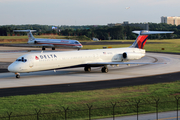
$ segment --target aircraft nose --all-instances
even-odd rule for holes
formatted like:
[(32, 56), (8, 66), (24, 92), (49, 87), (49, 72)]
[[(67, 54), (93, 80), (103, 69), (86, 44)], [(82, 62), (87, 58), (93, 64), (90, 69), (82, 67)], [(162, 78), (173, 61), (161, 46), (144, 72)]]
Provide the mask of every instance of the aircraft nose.
[(77, 47), (81, 48), (84, 46), (81, 45)]
[(18, 72), (19, 70), (15, 65), (14, 63), (10, 64), (8, 67), (8, 71), (13, 72)]

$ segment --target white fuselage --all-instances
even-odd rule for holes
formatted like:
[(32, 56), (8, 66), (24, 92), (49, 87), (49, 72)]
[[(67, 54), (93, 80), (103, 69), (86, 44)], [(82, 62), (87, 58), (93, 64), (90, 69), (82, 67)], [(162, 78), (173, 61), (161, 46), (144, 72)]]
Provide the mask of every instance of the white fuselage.
[[(20, 57), (8, 67), (8, 70), (11, 72), (19, 72), (17, 73), (28, 72), (39, 71), (46, 70), (62, 68), (67, 67), (75, 66), (85, 64), (97, 63), (101, 62), (122, 62), (130, 60), (139, 59), (145, 56), (145, 50), (136, 48), (112, 48), (111, 49), (107, 49), (87, 50), (74, 51), (58, 52), (49, 52), (39, 53), (27, 54)], [(122, 55), (124, 53), (128, 53), (129, 55), (133, 54), (127, 59), (124, 59)]]
[(33, 39), (31, 41), (31, 38), (28, 42), (28, 44), (35, 44), (46, 47), (50, 47), (61, 48), (67, 48), (80, 49), (82, 48), (82, 44), (78, 41), (76, 40), (72, 40), (58, 39), (46, 39), (37, 38)]

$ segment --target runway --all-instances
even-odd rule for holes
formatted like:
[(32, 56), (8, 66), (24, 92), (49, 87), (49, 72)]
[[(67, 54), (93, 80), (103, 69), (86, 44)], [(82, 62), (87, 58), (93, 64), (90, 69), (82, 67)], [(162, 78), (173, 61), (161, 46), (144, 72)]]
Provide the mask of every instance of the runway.
[[(110, 72), (106, 73), (101, 73), (99, 68), (92, 68), (92, 71), (90, 73), (84, 72), (84, 68), (62, 69), (55, 72), (51, 70), (52, 71), (46, 71), (27, 73), (21, 73), (21, 78), (16, 80), (14, 73), (0, 73), (0, 96), (16, 95), (25, 94), (50, 93), (48, 92), (65, 92), (81, 90), (86, 90), (106, 88), (116, 87), (129, 86), (134, 85), (149, 84), (161, 82), (169, 82), (174, 81), (179, 79), (180, 63), (180, 56), (174, 54), (152, 53), (146, 53), (145, 57), (139, 60), (136, 60), (136, 62), (148, 62), (165, 63), (167, 64), (144, 65), (130, 65), (132, 66), (123, 65), (116, 67), (108, 66)], [(19, 52), (16, 54), (12, 52), (8, 53), (9, 54), (4, 54), (4, 52), (0, 52), (0, 56), (4, 58), (12, 60), (17, 58), (21, 54), (25, 54), (26, 52), (21, 53)]]

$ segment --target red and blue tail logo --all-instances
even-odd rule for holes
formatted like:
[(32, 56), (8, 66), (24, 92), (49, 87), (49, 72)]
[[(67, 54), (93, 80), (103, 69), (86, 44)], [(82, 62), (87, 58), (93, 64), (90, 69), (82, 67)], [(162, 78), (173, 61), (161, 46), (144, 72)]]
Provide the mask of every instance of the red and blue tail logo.
[(135, 47), (138, 48), (143, 49), (145, 44), (146, 44), (146, 42), (148, 39), (148, 35), (139, 35), (136, 41), (134, 42), (138, 42), (137, 43)]
[(143, 49), (145, 45), (147, 40), (148, 40), (148, 35), (139, 35), (136, 40), (131, 47), (136, 48)]
[(144, 30), (140, 31), (132, 31), (133, 33), (138, 34), (138, 36), (136, 40), (130, 47), (132, 48), (136, 48), (143, 49), (146, 42), (148, 38), (148, 35), (153, 34), (160, 34), (173, 33), (173, 31), (153, 31)]

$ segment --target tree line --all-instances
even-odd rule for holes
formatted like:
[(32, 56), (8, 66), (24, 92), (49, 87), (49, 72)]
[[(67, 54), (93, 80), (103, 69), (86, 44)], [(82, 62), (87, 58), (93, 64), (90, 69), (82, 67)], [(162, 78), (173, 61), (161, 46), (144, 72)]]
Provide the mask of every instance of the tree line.
[[(134, 39), (138, 36), (132, 33), (133, 30), (142, 30), (142, 28), (133, 26), (127, 26), (129, 25), (123, 26), (116, 26), (110, 27), (105, 25), (97, 26), (73, 26), (55, 26), (54, 30), (53, 28), (52, 30), (52, 26), (46, 25), (38, 25), (34, 24), (36, 25), (8, 25), (0, 26), (0, 36), (5, 36), (12, 35), (14, 34), (13, 30), (24, 30), (28, 29), (33, 30), (37, 30), (36, 34), (38, 35), (45, 34), (56, 34), (66, 36), (85, 36), (91, 39), (94, 37), (103, 40), (111, 40), (128, 39), (126, 40)], [(148, 23), (149, 25), (149, 30), (154, 31), (174, 31), (174, 34), (154, 35), (150, 35), (149, 38), (152, 39), (161, 39), (180, 38), (180, 26), (171, 25), (163, 23), (158, 23), (160, 24), (154, 23)], [(20, 33), (18, 34), (25, 35), (26, 35), (26, 33)]]

